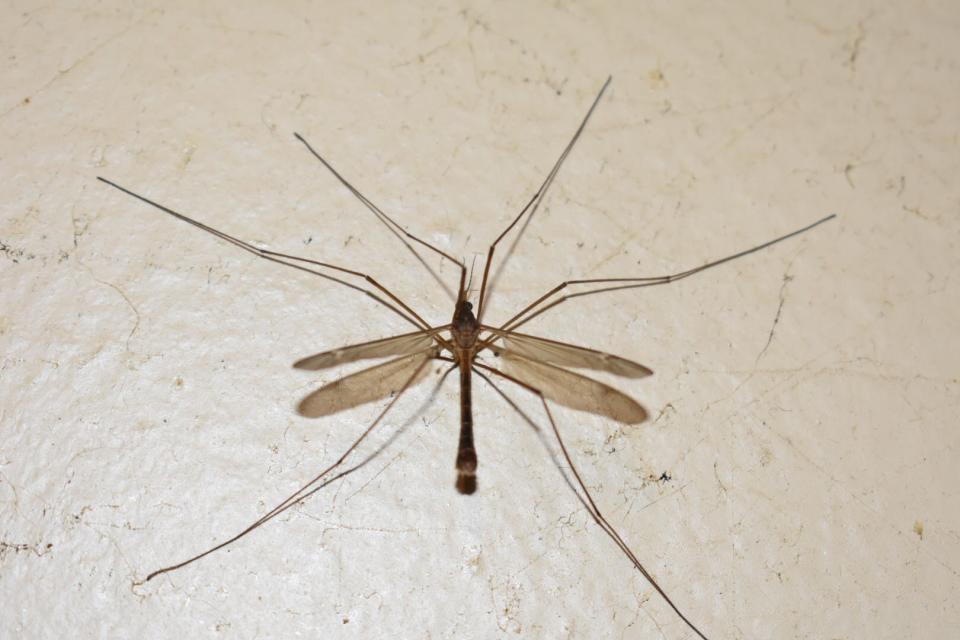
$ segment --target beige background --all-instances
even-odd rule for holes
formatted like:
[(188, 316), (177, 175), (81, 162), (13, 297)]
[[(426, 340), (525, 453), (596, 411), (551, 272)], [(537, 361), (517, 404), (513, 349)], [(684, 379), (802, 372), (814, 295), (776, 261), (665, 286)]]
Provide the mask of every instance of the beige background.
[[(655, 419), (633, 428), (558, 409), (560, 424), (598, 502), (678, 605), (712, 638), (946, 638), (960, 625), (960, 507), (957, 464), (960, 171), (960, 10), (955, 2), (887, 3), (716, 3), (353, 4), (105, 3), (89, 7), (5, 3), (2, 13), (0, 291), (0, 637), (688, 638), (692, 635), (580, 509), (530, 430), (481, 382), (475, 389), (481, 491), (466, 499), (452, 489), (457, 423), (456, 385), (448, 383), (425, 409), (429, 386), (403, 401), (387, 426), (410, 425), (386, 452), (363, 470), (223, 552), (143, 586), (144, 575), (234, 533), (339, 455), (377, 411), (372, 405), (314, 422), (295, 416), (296, 400), (336, 374), (292, 371), (290, 363), (317, 350), (406, 331), (408, 326), (349, 290), (257, 260), (94, 181), (101, 174), (259, 245), (370, 271), (434, 322), (448, 320), (451, 304), (404, 249), (291, 137), (300, 131), (368, 195), (412, 230), (472, 262), (537, 186), (609, 73), (615, 82), (505, 271), (488, 318), (496, 321), (563, 278), (661, 274), (693, 266), (837, 212), (840, 218), (804, 237), (669, 287), (579, 299), (529, 325), (528, 330), (635, 358), (657, 371), (651, 379), (615, 383), (645, 404)], [(537, 405), (511, 391), (531, 413)]]

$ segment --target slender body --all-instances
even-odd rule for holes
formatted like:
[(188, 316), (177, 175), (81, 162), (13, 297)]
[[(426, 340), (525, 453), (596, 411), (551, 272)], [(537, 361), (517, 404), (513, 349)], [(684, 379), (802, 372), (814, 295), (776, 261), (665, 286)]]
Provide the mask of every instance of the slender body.
[(461, 297), (456, 306), (450, 329), (453, 340), (454, 355), (460, 375), (460, 406), (461, 422), (458, 451), (456, 459), (457, 478), (456, 487), (461, 494), (473, 494), (476, 488), (477, 457), (474, 444), (472, 409), (472, 373), (473, 361), (478, 349), (478, 343), (481, 327), (472, 310), (472, 304)]

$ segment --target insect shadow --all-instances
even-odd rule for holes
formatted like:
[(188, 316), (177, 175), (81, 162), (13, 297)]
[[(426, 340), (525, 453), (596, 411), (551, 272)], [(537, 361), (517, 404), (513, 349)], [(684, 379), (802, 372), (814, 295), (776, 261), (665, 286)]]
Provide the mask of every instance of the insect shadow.
[[(186, 566), (242, 538), (286, 510), (367, 463), (377, 452), (351, 467), (343, 468), (347, 460), (409, 389), (426, 380), (430, 362), (441, 361), (450, 364), (433, 391), (456, 369), (460, 377), (460, 435), (455, 463), (457, 492), (468, 495), (477, 490), (478, 457), (474, 441), (472, 410), (473, 375), (485, 380), (544, 439), (540, 428), (492, 380), (499, 379), (533, 394), (538, 400), (566, 466), (547, 448), (571, 489), (592, 518), (686, 625), (701, 638), (706, 638), (664, 591), (600, 510), (586, 486), (564, 442), (550, 405), (555, 404), (629, 424), (642, 423), (649, 414), (636, 400), (610, 386), (569, 369), (585, 369), (633, 379), (652, 375), (650, 368), (619, 356), (518, 331), (521, 326), (570, 299), (607, 292), (669, 284), (750, 254), (803, 233), (835, 217), (831, 214), (806, 226), (753, 247), (684, 271), (659, 276), (576, 279), (563, 281), (536, 298), (504, 322), (494, 325), (484, 323), (484, 312), (497, 275), (491, 278), (491, 267), (498, 244), (524, 219), (507, 254), (508, 258), (610, 84), (608, 77), (580, 124), (548, 174), (523, 208), (490, 244), (484, 262), (476, 309), (469, 299), (470, 290), (465, 263), (404, 228), (359, 191), (299, 134), (293, 135), (318, 160), (411, 251), (448, 293), (449, 289), (418, 252), (418, 246), (459, 267), (459, 279), (451, 321), (436, 326), (430, 323), (370, 274), (325, 262), (260, 248), (153, 201), (101, 176), (97, 179), (137, 199), (259, 257), (339, 283), (369, 297), (416, 327), (412, 332), (319, 353), (298, 360), (293, 367), (313, 372), (367, 359), (388, 359), (325, 385), (303, 398), (296, 409), (302, 415), (313, 419), (390, 397), (377, 416), (336, 461), (238, 534), (186, 560), (150, 573), (145, 581)], [(485, 351), (500, 356), (503, 368), (492, 367), (476, 358)]]

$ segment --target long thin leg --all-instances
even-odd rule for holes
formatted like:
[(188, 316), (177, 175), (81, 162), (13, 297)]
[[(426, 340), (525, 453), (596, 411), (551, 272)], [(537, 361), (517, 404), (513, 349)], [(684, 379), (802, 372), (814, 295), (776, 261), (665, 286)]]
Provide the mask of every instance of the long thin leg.
[[(375, 456), (370, 456), (359, 464), (323, 481), (332, 472), (340, 466), (360, 444), (376, 427), (418, 376), (420, 371), (432, 360), (428, 359), (421, 363), (402, 387), (365, 431), (353, 442), (335, 462), (278, 504), (263, 516), (234, 536), (182, 562), (154, 571), (147, 576), (145, 582), (155, 577), (184, 567), (240, 539), (290, 508), (305, 501), (312, 495), (332, 482), (352, 473), (370, 461)], [(451, 367), (442, 377), (434, 391), (438, 389), (452, 369)]]
[(495, 385), (489, 376), (485, 374), (479, 366), (473, 365), (473, 372), (482, 378), (534, 431), (540, 439), (552, 461), (554, 465), (560, 473), (568, 487), (573, 491), (576, 498), (585, 508), (589, 510), (589, 505), (580, 494), (578, 490), (570, 479), (567, 473), (554, 453), (549, 447), (544, 437), (544, 432), (528, 414), (512, 399), (501, 389)]
[(554, 436), (582, 494), (578, 497), (585, 506), (592, 518), (611, 539), (664, 600), (685, 623), (694, 632), (703, 640), (707, 640), (706, 636), (686, 617), (642, 564), (614, 527), (609, 522), (598, 508), (570, 455), (560, 433), (546, 399), (538, 389), (492, 367), (475, 362), (474, 366), (507, 380), (535, 394), (540, 400), (551, 426)]
[(320, 154), (298, 133), (293, 134), (337, 179), (346, 188), (363, 204), (382, 221), (386, 227), (400, 239), (448, 294), (452, 295), (448, 287), (422, 258), (411, 245), (401, 238), (400, 234), (418, 243), (459, 266), (461, 273), (459, 289), (462, 294), (466, 272), (465, 264), (428, 242), (409, 232), (370, 200), (348, 181)]
[[(160, 204), (102, 177), (98, 177), (99, 180), (119, 190), (176, 218), (186, 222), (261, 258), (329, 279), (366, 294), (381, 304), (386, 306), (420, 328), (429, 329), (430, 325), (418, 314), (389, 290), (368, 274), (339, 266), (310, 259), (263, 249), (257, 247)], [(407, 313), (404, 313), (378, 296), (363, 288), (334, 277), (303, 266), (292, 264), (287, 261), (296, 261), (336, 271), (360, 278), (379, 290), (400, 306)]]
[(593, 103), (574, 134), (541, 185), (521, 211), (490, 245), (484, 266), (478, 305), (478, 310), (476, 315), (478, 322), (482, 322), (487, 291), (487, 285), (489, 272), (496, 246), (510, 231), (529, 210), (531, 218), (539, 205), (567, 157), (577, 141), (607, 88), (612, 81), (612, 77), (608, 77), (598, 93)]
[[(603, 292), (668, 284), (756, 252), (803, 233), (836, 217), (836, 214), (832, 214), (802, 228), (764, 243), (697, 267), (669, 275), (649, 277), (583, 279), (565, 281), (554, 287), (525, 307), (499, 327), (501, 331), (510, 331), (528, 322), (539, 315), (569, 299)], [(605, 287), (563, 296), (534, 311), (536, 307), (568, 286), (583, 284), (599, 284), (601, 283), (628, 283), (617, 286)], [(488, 339), (485, 344), (493, 341)]]

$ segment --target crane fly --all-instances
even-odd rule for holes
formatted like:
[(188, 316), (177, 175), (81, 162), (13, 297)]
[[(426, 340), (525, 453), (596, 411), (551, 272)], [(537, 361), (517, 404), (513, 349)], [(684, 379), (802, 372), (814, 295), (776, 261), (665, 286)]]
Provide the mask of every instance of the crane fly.
[[(295, 362), (295, 369), (317, 371), (367, 359), (387, 360), (327, 383), (301, 400), (296, 410), (308, 419), (326, 416), (359, 405), (390, 398), (374, 420), (335, 462), (238, 534), (182, 562), (151, 572), (145, 581), (190, 564), (230, 544), (364, 464), (340, 470), (345, 461), (384, 418), (405, 392), (426, 378), (429, 362), (440, 361), (449, 364), (439, 384), (455, 369), (460, 375), (460, 433), (455, 463), (457, 492), (468, 496), (477, 490), (478, 457), (474, 441), (472, 410), (472, 376), (481, 377), (535, 429), (539, 427), (492, 381), (495, 377), (533, 394), (538, 400), (571, 476), (561, 469), (572, 490), (592, 518), (686, 625), (701, 638), (707, 638), (670, 598), (599, 509), (586, 486), (562, 438), (551, 407), (552, 403), (629, 424), (642, 423), (648, 413), (636, 400), (614, 388), (570, 369), (585, 369), (633, 379), (652, 375), (650, 368), (616, 355), (517, 331), (523, 325), (570, 299), (610, 291), (665, 285), (753, 253), (803, 233), (835, 217), (831, 214), (806, 226), (753, 247), (684, 271), (661, 276), (592, 278), (567, 280), (546, 291), (500, 325), (485, 324), (484, 315), (495, 277), (489, 277), (497, 246), (525, 216), (528, 224), (612, 80), (607, 78), (581, 123), (540, 186), (487, 249), (476, 308), (470, 299), (465, 263), (407, 230), (361, 193), (299, 134), (294, 137), (427, 266), (415, 245), (432, 252), (459, 267), (459, 281), (452, 318), (447, 324), (433, 325), (370, 274), (325, 262), (260, 248), (207, 225), (104, 178), (97, 179), (130, 196), (259, 257), (339, 283), (369, 297), (416, 327), (412, 332), (318, 353)], [(478, 361), (477, 356), (487, 351), (501, 357), (502, 369)], [(563, 294), (569, 287), (586, 289)], [(526, 222), (514, 239), (515, 244), (525, 228)]]

